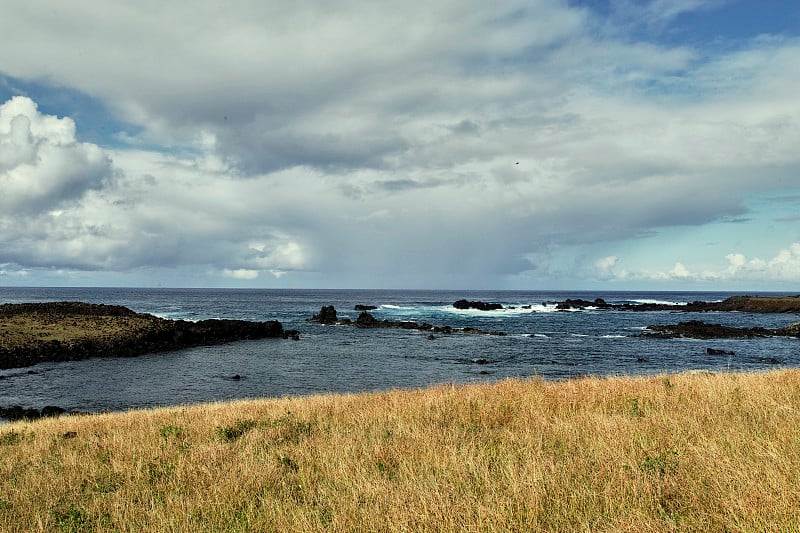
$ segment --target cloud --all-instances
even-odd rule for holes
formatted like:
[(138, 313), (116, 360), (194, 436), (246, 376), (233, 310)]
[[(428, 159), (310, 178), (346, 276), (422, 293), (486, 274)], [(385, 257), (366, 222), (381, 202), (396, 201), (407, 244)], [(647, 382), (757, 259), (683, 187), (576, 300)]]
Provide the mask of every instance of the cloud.
[(256, 270), (242, 269), (238, 269), (234, 270), (228, 269), (223, 269), (223, 275), (234, 279), (243, 280), (252, 280), (257, 278), (260, 272)]
[(75, 132), (75, 123), (69, 118), (60, 118), (39, 113), (35, 102), (25, 97), (14, 97), (0, 106), (0, 207), (5, 215), (35, 213), (58, 207), (66, 202), (78, 199), (88, 191), (102, 188), (106, 182), (114, 177), (111, 161), (101, 149), (95, 145), (77, 142)]
[(601, 279), (610, 279), (614, 277), (613, 269), (617, 263), (618, 259), (616, 256), (609, 256), (596, 260), (594, 265), (596, 274), (597, 277)]
[(599, 279), (621, 281), (643, 281), (666, 282), (682, 281), (701, 282), (734, 282), (757, 283), (769, 282), (778, 283), (800, 283), (800, 242), (795, 242), (777, 252), (774, 257), (767, 259), (755, 257), (749, 259), (745, 254), (736, 252), (727, 254), (724, 262), (717, 269), (691, 270), (681, 262), (676, 262), (671, 270), (661, 271), (641, 271), (615, 270), (620, 262), (613, 256), (597, 260), (595, 264), (595, 276)]
[[(673, 226), (699, 226), (724, 219), (748, 222), (747, 198), (794, 187), (800, 166), (800, 102), (796, 97), (800, 40), (777, 36), (758, 37), (727, 50), (701, 50), (630, 33), (622, 15), (600, 20), (592, 11), (553, 0), (487, 2), (325, 2), (205, 2), (189, 12), (160, 1), (132, 7), (89, 1), (48, 7), (47, 18), (26, 3), (5, 8), (0, 33), (20, 46), (0, 48), (0, 66), (16, 80), (46, 80), (100, 101), (116, 120), (133, 123), (133, 132), (108, 132), (114, 149), (78, 142), (74, 120), (40, 113), (31, 99), (16, 98), (3, 105), (0, 214), (0, 261), (24, 266), (124, 271), (137, 268), (197, 266), (233, 279), (284, 281), (314, 274), (354, 285), (411, 286), (501, 284), (511, 276), (529, 275), (547, 282), (550, 249), (623, 242)], [(669, 2), (619, 3), (669, 27), (681, 14), (710, 7), (695, 0)], [(610, 280), (636, 276), (636, 265), (623, 265), (624, 252), (595, 264), (597, 276)], [(679, 281), (699, 277), (688, 260), (651, 275)]]

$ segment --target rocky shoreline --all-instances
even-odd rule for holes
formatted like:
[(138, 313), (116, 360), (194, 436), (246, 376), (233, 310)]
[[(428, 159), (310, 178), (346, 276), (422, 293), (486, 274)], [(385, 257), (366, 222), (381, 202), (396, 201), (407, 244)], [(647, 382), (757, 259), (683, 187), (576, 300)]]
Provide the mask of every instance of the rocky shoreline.
[(568, 299), (562, 302), (551, 302), (560, 310), (571, 310), (591, 308), (609, 310), (642, 312), (653, 311), (710, 312), (782, 313), (800, 313), (800, 296), (775, 297), (749, 296), (732, 296), (720, 302), (693, 301), (684, 305), (678, 304), (647, 303), (633, 304), (609, 304), (601, 298), (590, 301), (579, 299)]
[(205, 320), (193, 322), (160, 318), (149, 314), (137, 313), (123, 306), (69, 302), (53, 302), (49, 303), (0, 304), (0, 369), (21, 368), (48, 361), (61, 361), (78, 360), (101, 356), (108, 357), (130, 357), (150, 353), (171, 351), (195, 346), (219, 344), (248, 339), (277, 338), (298, 338), (298, 331), (285, 331), (279, 321), (254, 322), (241, 320)]
[[(78, 360), (94, 357), (130, 357), (151, 353), (172, 351), (196, 346), (219, 344), (248, 339), (278, 338), (299, 340), (299, 331), (285, 330), (279, 321), (256, 322), (241, 320), (204, 320), (196, 322), (166, 319), (143, 313), (137, 313), (123, 306), (72, 302), (0, 304), (0, 369), (29, 367), (41, 362)], [(800, 296), (784, 297), (735, 296), (720, 302), (694, 302), (684, 305), (650, 303), (636, 304), (610, 304), (599, 298), (594, 300), (570, 299), (559, 302), (543, 302), (561, 311), (590, 310), (707, 312), (800, 313)], [(348, 326), (365, 329), (398, 329), (425, 332), (429, 340), (434, 340), (436, 335), (465, 334), (505, 336), (505, 332), (404, 321), (379, 320), (368, 312), (378, 308), (374, 305), (358, 304), (354, 309), (361, 312), (356, 319), (339, 318), (333, 305), (325, 306), (306, 322), (328, 325)], [(707, 339), (773, 337), (800, 337), (800, 322), (776, 330), (759, 327), (738, 328), (692, 320), (669, 325), (652, 325), (637, 336), (663, 339), (684, 338)], [(40, 410), (18, 406), (0, 407), (0, 419), (14, 420), (77, 414), (56, 406), (47, 406)], [(453, 304), (454, 308), (492, 311), (505, 308), (500, 304), (462, 299)], [(724, 350), (707, 348), (708, 355), (734, 355)], [(484, 358), (472, 361), (483, 365)]]
[[(575, 299), (567, 299), (563, 301), (547, 301), (542, 304), (552, 306), (560, 311), (583, 310), (608, 310), (642, 312), (653, 311), (710, 312), (784, 313), (795, 313), (800, 314), (800, 295), (779, 297), (749, 296), (745, 295), (730, 297), (720, 302), (714, 302), (696, 301), (685, 304), (643, 303), (633, 304), (629, 303), (621, 304), (607, 303), (603, 298), (597, 298), (593, 300)], [(461, 299), (453, 303), (453, 307), (460, 309), (474, 309), (482, 311), (490, 311), (506, 309), (516, 309), (516, 307), (506, 307), (497, 303)], [(521, 309), (530, 309), (531, 305), (524, 305)]]

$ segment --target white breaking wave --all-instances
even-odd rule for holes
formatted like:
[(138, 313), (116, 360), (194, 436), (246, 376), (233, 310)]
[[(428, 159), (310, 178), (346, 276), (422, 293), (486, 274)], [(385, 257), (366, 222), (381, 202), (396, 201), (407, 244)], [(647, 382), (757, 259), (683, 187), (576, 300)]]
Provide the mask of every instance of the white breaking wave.
[[(456, 308), (451, 305), (438, 308), (440, 312), (450, 313), (462, 316), (486, 317), (495, 316), (499, 317), (506, 316), (520, 316), (530, 314), (543, 313), (564, 312), (556, 308), (556, 304), (545, 304), (539, 303), (537, 304), (510, 304), (506, 305), (501, 309), (485, 311), (476, 309), (460, 309)], [(565, 311), (579, 311), (574, 308)], [(585, 308), (588, 309), (597, 309), (595, 308)]]
[(601, 335), (601, 338), (608, 339), (624, 338), (628, 337), (626, 335), (614, 334), (607, 334), (605, 335)]
[(688, 305), (688, 302), (677, 302), (661, 300), (653, 299), (634, 299), (630, 301), (637, 304), (645, 304), (668, 305)]
[(183, 320), (189, 322), (197, 322), (201, 320), (200, 318), (190, 317), (183, 313), (178, 312), (172, 313), (165, 313), (151, 312), (147, 313), (159, 318), (170, 320)]

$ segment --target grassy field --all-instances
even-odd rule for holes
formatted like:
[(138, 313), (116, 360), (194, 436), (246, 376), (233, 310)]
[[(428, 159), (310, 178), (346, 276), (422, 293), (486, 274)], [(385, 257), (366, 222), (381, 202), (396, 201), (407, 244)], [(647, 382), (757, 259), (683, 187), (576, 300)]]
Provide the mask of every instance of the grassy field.
[(512, 380), (490, 385), (440, 386), (424, 390), (240, 402), (45, 420), (0, 426), (0, 531), (693, 531), (800, 531), (800, 370), (787, 370), (758, 374), (687, 374), (641, 378), (591, 378), (562, 382)]
[(122, 340), (144, 334), (158, 325), (159, 319), (150, 315), (129, 313), (131, 314), (71, 313), (69, 311), (49, 312), (2, 313), (0, 308), (0, 349), (13, 349), (34, 347), (55, 341), (65, 344), (83, 341), (109, 342)]

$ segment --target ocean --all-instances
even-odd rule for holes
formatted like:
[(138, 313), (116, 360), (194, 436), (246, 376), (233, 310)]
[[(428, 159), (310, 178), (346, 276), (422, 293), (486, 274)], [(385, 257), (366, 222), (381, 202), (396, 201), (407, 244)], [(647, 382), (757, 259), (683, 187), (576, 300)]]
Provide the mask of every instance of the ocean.
[[(104, 412), (156, 406), (170, 406), (237, 399), (417, 388), (440, 383), (490, 382), (512, 377), (556, 380), (588, 375), (642, 375), (697, 370), (760, 371), (778, 367), (800, 367), (800, 340), (788, 338), (699, 340), (639, 338), (646, 325), (696, 320), (733, 326), (778, 328), (800, 320), (797, 314), (642, 312), (595, 310), (557, 312), (551, 303), (569, 298), (603, 299), (610, 303), (718, 301), (737, 293), (705, 292), (607, 292), (372, 290), (274, 290), (91, 288), (0, 288), (0, 303), (76, 301), (122, 305), (137, 311), (173, 319), (197, 320), (211, 318), (282, 321), (284, 328), (300, 330), (300, 341), (267, 339), (125, 358), (98, 358), (74, 362), (44, 363), (32, 367), (0, 371), (0, 407), (40, 408), (52, 404), (73, 411)], [(357, 318), (357, 304), (378, 306), (372, 313), (377, 319), (402, 320), (506, 332), (506, 336), (451, 334), (438, 334), (430, 341), (428, 332), (390, 329), (362, 329), (306, 323), (324, 305), (334, 305), (340, 317)], [(496, 311), (458, 310), (451, 304), (462, 298), (498, 303), (511, 308)], [(735, 353), (729, 356), (706, 355), (709, 347)]]

